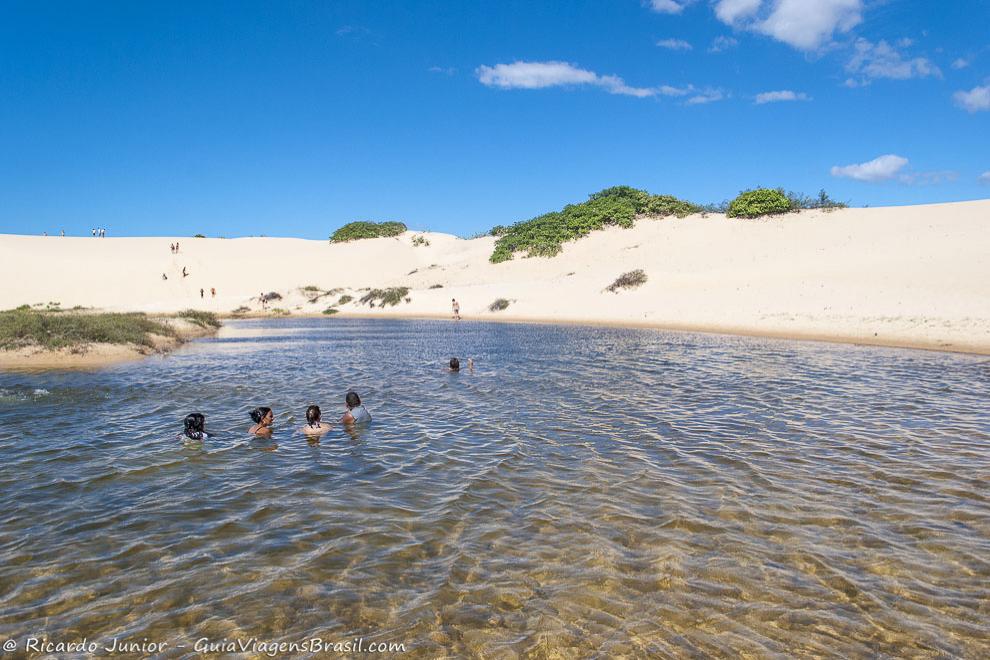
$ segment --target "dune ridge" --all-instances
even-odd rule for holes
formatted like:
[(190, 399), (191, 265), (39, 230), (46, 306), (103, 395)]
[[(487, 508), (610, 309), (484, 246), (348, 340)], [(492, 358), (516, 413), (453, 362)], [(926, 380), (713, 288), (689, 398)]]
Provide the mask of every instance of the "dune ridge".
[[(566, 245), (554, 258), (516, 258), (496, 265), (488, 262), (496, 239), (489, 237), (467, 240), (444, 234), (409, 231), (399, 236), (342, 243), (288, 238), (195, 239), (182, 237), (118, 238), (0, 235), (0, 274), (8, 285), (0, 293), (0, 308), (58, 302), (65, 308), (79, 305), (110, 311), (174, 312), (191, 307), (225, 314), (248, 307), (250, 315), (317, 315), (345, 294), (355, 299), (338, 307), (335, 316), (449, 317), (451, 298), (458, 299), (464, 319), (613, 324), (990, 353), (990, 200), (944, 204), (802, 212), (758, 220), (730, 219), (718, 214), (638, 220), (632, 229), (608, 228)], [(382, 308), (358, 303), (367, 288), (408, 287), (408, 301)], [(622, 273), (642, 268), (648, 280), (638, 288), (605, 291)], [(489, 307), (498, 297), (510, 301), (506, 310), (490, 312)], [(315, 294), (305, 286), (336, 292), (309, 303)], [(271, 292), (283, 296), (263, 306), (259, 296)], [(170, 254), (169, 243), (180, 242), (180, 254)]]

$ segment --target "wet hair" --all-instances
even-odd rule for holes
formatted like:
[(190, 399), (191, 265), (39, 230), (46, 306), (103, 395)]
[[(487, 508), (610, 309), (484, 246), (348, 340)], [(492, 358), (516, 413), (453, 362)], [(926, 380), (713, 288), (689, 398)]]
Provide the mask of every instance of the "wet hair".
[(311, 426), (316, 426), (320, 423), (321, 417), (321, 411), (318, 405), (310, 405), (306, 411), (306, 417), (307, 423)]
[(184, 435), (192, 439), (202, 439), (206, 434), (204, 430), (205, 420), (205, 416), (199, 412), (188, 414), (184, 419)]
[(262, 406), (256, 408), (250, 412), (250, 416), (253, 421), (260, 424), (263, 419), (271, 412), (271, 408)]
[(449, 365), (450, 369), (456, 371), (460, 369), (460, 363), (458, 358), (454, 357), (450, 359)]
[(361, 400), (358, 394), (353, 391), (348, 391), (345, 397), (345, 402), (348, 408), (354, 408), (361, 405)]

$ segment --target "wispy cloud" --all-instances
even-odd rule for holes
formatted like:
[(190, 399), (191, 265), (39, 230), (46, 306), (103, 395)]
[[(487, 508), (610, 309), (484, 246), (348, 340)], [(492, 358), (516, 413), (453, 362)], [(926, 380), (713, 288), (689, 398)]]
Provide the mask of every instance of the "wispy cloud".
[(986, 171), (979, 175), (978, 179), (981, 183), (990, 184), (990, 171)]
[(707, 104), (723, 100), (727, 97), (721, 90), (706, 90), (689, 98), (685, 103), (687, 105), (700, 105)]
[(894, 154), (887, 154), (863, 163), (840, 166), (833, 166), (830, 171), (832, 176), (867, 182), (877, 182), (893, 179), (909, 163), (908, 159)]
[(960, 107), (971, 113), (990, 110), (990, 85), (985, 86), (978, 86), (968, 91), (957, 91), (953, 96), (955, 103)]
[(732, 37), (724, 36), (718, 36), (713, 41), (711, 45), (708, 49), (708, 53), (720, 53), (730, 49), (738, 45), (738, 40)]
[[(943, 77), (941, 70), (929, 60), (923, 57), (907, 58), (894, 46), (883, 40), (875, 44), (862, 38), (855, 41), (853, 54), (846, 66), (846, 71), (852, 75), (846, 82), (847, 86), (857, 86), (870, 84), (874, 80), (882, 78), (900, 80), (933, 76), (939, 78)], [(900, 47), (910, 46), (910, 40), (899, 42)]]
[(802, 92), (796, 92), (789, 90), (774, 91), (764, 92), (756, 95), (755, 100), (756, 104), (763, 104), (779, 102), (806, 101), (811, 100), (807, 94)]
[(951, 65), (952, 68), (958, 70), (968, 67), (972, 63), (968, 59), (962, 58), (956, 58)]
[(453, 67), (449, 67), (431, 66), (428, 70), (429, 72), (448, 76), (452, 76), (457, 73), (457, 69)]
[(671, 50), (692, 50), (692, 45), (685, 40), (673, 38), (658, 40), (655, 44), (659, 47)]
[(504, 89), (541, 89), (554, 87), (583, 86), (597, 87), (609, 93), (644, 98), (663, 96), (680, 97), (694, 92), (694, 86), (678, 87), (667, 85), (651, 87), (636, 87), (628, 85), (622, 78), (614, 75), (602, 75), (566, 62), (556, 61), (535, 62), (517, 61), (509, 64), (483, 65), (476, 68), (476, 74), (480, 82), (486, 86)]
[(813, 51), (831, 43), (834, 33), (846, 33), (862, 21), (863, 0), (716, 0), (714, 6), (716, 17), (724, 23), (734, 27), (764, 34), (802, 51)]
[(695, 0), (649, 0), (649, 5), (652, 10), (659, 13), (680, 14), (686, 6), (692, 4)]

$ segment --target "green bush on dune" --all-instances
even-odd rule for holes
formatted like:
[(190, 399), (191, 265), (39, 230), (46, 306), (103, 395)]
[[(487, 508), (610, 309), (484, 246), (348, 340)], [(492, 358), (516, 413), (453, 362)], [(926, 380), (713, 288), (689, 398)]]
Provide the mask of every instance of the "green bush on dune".
[(392, 221), (386, 222), (378, 222), (358, 221), (346, 224), (335, 231), (330, 237), (330, 243), (337, 243), (362, 239), (397, 236), (408, 230), (404, 223)]
[(176, 315), (180, 318), (185, 319), (203, 328), (219, 328), (221, 323), (216, 314), (211, 312), (192, 309), (187, 309), (180, 312)]
[(583, 237), (593, 231), (612, 225), (631, 228), (637, 216), (664, 217), (674, 215), (682, 217), (698, 211), (699, 207), (693, 204), (669, 195), (656, 195), (626, 186), (615, 186), (591, 195), (586, 202), (565, 206), (563, 210), (549, 213), (518, 223), (506, 228), (500, 227), (493, 229), (492, 234), (499, 236), (490, 260), (493, 264), (510, 260), (516, 252), (526, 252), (527, 256), (554, 256), (561, 251), (563, 243)]
[(410, 292), (408, 287), (393, 287), (385, 289), (373, 289), (360, 298), (359, 302), (373, 307), (377, 306), (381, 307), (398, 305), (401, 301), (410, 302), (406, 295)]
[(726, 214), (730, 217), (754, 218), (764, 216), (791, 212), (797, 208), (794, 203), (785, 193), (782, 189), (775, 189), (761, 188), (742, 192), (730, 202)]

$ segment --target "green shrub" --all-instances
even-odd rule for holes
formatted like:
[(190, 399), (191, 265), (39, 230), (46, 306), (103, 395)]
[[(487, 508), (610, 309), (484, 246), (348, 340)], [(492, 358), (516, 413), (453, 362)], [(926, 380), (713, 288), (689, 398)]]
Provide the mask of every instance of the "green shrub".
[(303, 287), (302, 286), (301, 291), (306, 292), (319, 292), (322, 290), (317, 287), (318, 286), (312, 285), (307, 285)]
[(203, 328), (219, 328), (221, 323), (215, 314), (211, 312), (192, 309), (186, 309), (175, 315), (178, 317), (187, 320)]
[(413, 246), (430, 246), (430, 242), (425, 236), (421, 235), (413, 236), (412, 243)]
[(409, 292), (409, 287), (395, 287), (384, 289), (373, 289), (360, 298), (359, 302), (375, 308), (377, 302), (379, 307), (390, 306), (395, 306), (404, 300), (410, 302), (406, 297)]
[(194, 238), (206, 238), (206, 236), (200, 233), (193, 235)]
[(336, 314), (340, 311), (339, 310), (333, 307), (329, 307), (323, 310), (322, 314), (327, 315), (332, 315)]
[(489, 311), (494, 312), (505, 310), (509, 306), (510, 302), (509, 300), (502, 298), (498, 298), (492, 303), (488, 307)]
[(270, 310), (270, 311), (273, 316), (287, 316), (292, 315), (290, 311), (284, 308), (274, 308)]
[(443, 285), (441, 284), (434, 284), (429, 287), (429, 289), (439, 289), (443, 288)]
[(406, 225), (400, 222), (377, 222), (358, 221), (349, 223), (338, 229), (330, 236), (330, 242), (336, 243), (362, 239), (397, 236), (408, 230)]
[(231, 313), (235, 315), (241, 315), (251, 311), (250, 307), (245, 306), (241, 306), (231, 311)]
[(812, 210), (816, 209), (829, 210), (847, 208), (847, 203), (833, 200), (824, 189), (821, 189), (816, 197), (812, 197), (793, 192), (787, 192), (786, 195), (791, 204), (793, 209)]
[(337, 303), (337, 305), (342, 305), (346, 304), (350, 302), (354, 299), (353, 296), (348, 295), (344, 294), (346, 295), (341, 296)]
[(492, 230), (494, 236), (497, 229), (500, 233), (490, 260), (493, 264), (511, 259), (515, 252), (526, 252), (527, 256), (554, 256), (561, 251), (563, 243), (583, 237), (593, 231), (612, 225), (631, 228), (636, 217), (642, 215), (661, 217), (674, 215), (682, 217), (698, 211), (700, 207), (668, 195), (652, 195), (644, 191), (625, 186), (617, 186), (592, 194), (586, 202), (565, 206), (562, 211), (552, 212), (513, 225), (507, 228), (497, 227)]
[(26, 346), (36, 345), (49, 349), (72, 348), (92, 343), (131, 344), (153, 347), (153, 343), (149, 335), (175, 336), (175, 330), (164, 323), (149, 319), (144, 313), (107, 313), (89, 314), (85, 313), (61, 314), (20, 308), (0, 312), (0, 349), (14, 349)]
[(644, 270), (638, 269), (620, 275), (613, 283), (606, 288), (607, 291), (617, 293), (620, 289), (635, 288), (640, 286), (648, 280)]
[(728, 217), (736, 217), (753, 218), (790, 212), (796, 208), (782, 189), (773, 189), (761, 188), (743, 192), (730, 202), (727, 212)]

